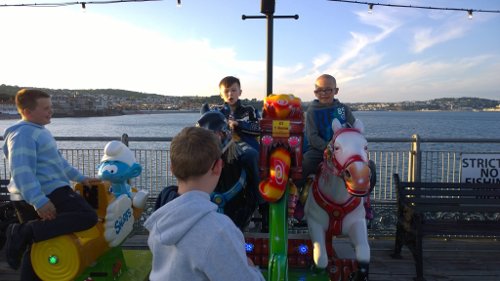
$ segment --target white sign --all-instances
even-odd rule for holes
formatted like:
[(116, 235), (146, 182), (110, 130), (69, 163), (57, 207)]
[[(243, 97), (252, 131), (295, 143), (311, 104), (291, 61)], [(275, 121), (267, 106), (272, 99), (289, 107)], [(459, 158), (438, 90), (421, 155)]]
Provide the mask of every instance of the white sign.
[(463, 153), (461, 156), (461, 183), (500, 183), (500, 154), (471, 154)]

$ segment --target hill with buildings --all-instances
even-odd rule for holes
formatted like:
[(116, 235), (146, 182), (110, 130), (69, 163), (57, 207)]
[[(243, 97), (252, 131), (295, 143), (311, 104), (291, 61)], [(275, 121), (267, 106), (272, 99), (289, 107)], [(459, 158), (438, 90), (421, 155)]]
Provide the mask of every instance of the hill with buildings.
[[(76, 90), (62, 89), (42, 89), (52, 96), (55, 117), (78, 116), (98, 116), (119, 115), (147, 111), (153, 111), (157, 112), (177, 110), (191, 110), (198, 111), (203, 103), (218, 104), (222, 102), (218, 95), (208, 96), (167, 96), (115, 89)], [(456, 111), (474, 111), (493, 110), (500, 111), (500, 100), (494, 100), (471, 97), (462, 97), (460, 98), (440, 98), (424, 101), (350, 103), (346, 103), (355, 111), (423, 111), (427, 110)], [(5, 114), (15, 112), (14, 96), (21, 88), (17, 86), (0, 85), (0, 113)], [(243, 103), (252, 105), (258, 109), (262, 109), (262, 100), (250, 99), (243, 99)], [(309, 103), (304, 101), (303, 105), (305, 111)]]

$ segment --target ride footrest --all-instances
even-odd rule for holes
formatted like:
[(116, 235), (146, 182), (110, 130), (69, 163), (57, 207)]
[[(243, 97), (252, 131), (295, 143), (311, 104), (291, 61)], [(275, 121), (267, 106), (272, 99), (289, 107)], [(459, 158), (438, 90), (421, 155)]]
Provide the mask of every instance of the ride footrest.
[[(302, 269), (309, 268), (313, 265), (312, 250), (312, 242), (308, 239), (288, 239), (288, 268), (300, 268)], [(252, 259), (255, 265), (259, 266), (262, 268), (267, 268), (269, 259), (269, 250), (268, 245), (269, 243), (268, 238), (257, 238), (245, 237), (246, 243), (247, 256)]]
[(327, 270), (329, 274), (330, 278), (331, 281), (345, 281), (349, 280), (349, 275), (353, 272), (357, 271), (358, 267), (358, 262), (354, 259), (341, 259), (335, 258), (333, 259), (329, 259)]

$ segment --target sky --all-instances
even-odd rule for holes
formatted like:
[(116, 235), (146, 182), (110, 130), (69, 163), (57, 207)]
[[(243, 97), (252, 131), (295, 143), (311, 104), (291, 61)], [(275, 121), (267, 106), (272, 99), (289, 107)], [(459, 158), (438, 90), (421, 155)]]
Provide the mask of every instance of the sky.
[[(148, 2), (107, 4), (87, 4), (85, 10), (79, 5), (60, 7), (6, 7), (1, 5), (14, 4), (66, 2), (54, 0), (1, 0), (0, 8), (0, 84), (16, 86), (61, 89), (119, 89), (173, 96), (207, 96), (218, 95), (218, 83), (225, 76), (232, 75), (240, 78), (242, 86), (242, 98), (261, 99), (266, 95), (267, 19), (242, 19), (242, 15), (260, 16), (261, 0), (182, 0), (180, 7), (175, 0)], [(500, 13), (473, 13), (473, 18), (469, 19), (466, 11), (403, 8), (376, 6), (370, 14), (367, 5), (317, 0), (276, 0), (276, 16), (299, 15), (299, 19), (274, 19), (273, 37), (273, 93), (293, 94), (306, 102), (314, 99), (314, 82), (317, 76), (327, 73), (335, 76), (340, 90), (337, 98), (344, 102), (381, 102), (420, 101), (446, 97), (475, 97), (500, 100)], [(378, 0), (366, 2), (417, 6), (500, 11), (500, 1), (482, 0)]]

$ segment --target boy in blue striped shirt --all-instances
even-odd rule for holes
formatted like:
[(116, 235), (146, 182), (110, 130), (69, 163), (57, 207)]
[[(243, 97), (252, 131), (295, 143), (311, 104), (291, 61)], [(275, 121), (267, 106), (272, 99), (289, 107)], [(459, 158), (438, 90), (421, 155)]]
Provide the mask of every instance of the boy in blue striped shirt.
[(79, 195), (70, 187), (70, 181), (79, 182), (86, 184), (97, 179), (86, 177), (66, 161), (59, 152), (54, 137), (45, 127), (50, 121), (53, 114), (51, 96), (42, 91), (33, 89), (22, 89), (15, 96), (16, 105), (22, 119), (5, 130), (3, 151), (7, 159), (11, 174), (10, 183), (8, 187), (12, 199), (18, 206), (22, 206), (20, 199), (32, 206), (37, 213), (28, 218), (21, 215), (21, 224), (16, 223), (9, 225), (7, 231), (6, 254), (9, 265), (15, 269), (19, 268), (23, 254), (21, 274), (21, 280), (39, 280), (33, 271), (30, 260), (30, 244), (70, 233), (89, 229), (97, 223), (97, 215), (94, 209)]

